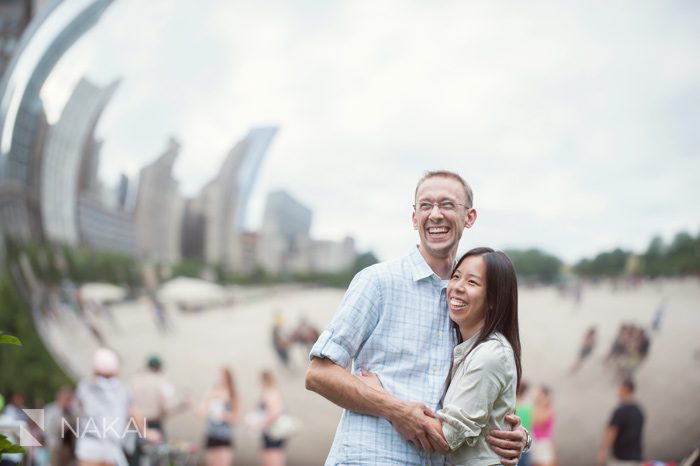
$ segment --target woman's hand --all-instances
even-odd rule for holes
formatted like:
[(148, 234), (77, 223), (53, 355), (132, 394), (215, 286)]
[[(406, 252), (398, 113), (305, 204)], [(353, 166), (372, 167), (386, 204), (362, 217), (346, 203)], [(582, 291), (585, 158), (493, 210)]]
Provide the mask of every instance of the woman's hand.
[(385, 390), (377, 374), (368, 371), (364, 369), (360, 369), (360, 375), (357, 376), (361, 381), (370, 387), (381, 391), (385, 391)]

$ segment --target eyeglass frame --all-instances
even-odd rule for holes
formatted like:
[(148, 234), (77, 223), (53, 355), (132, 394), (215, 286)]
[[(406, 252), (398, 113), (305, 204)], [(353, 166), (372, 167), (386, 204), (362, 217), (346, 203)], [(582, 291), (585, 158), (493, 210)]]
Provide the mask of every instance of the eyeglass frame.
[[(450, 200), (444, 200), (440, 202), (430, 202), (426, 200), (413, 204), (414, 211), (419, 212), (426, 213), (431, 212), (437, 205), (439, 212), (446, 212), (442, 210), (445, 206), (445, 203), (455, 205), (455, 209), (446, 208), (448, 212), (456, 210), (456, 206), (460, 206), (464, 207), (469, 211), (472, 207)], [(431, 206), (429, 210), (422, 210), (420, 207), (421, 204), (430, 204)]]

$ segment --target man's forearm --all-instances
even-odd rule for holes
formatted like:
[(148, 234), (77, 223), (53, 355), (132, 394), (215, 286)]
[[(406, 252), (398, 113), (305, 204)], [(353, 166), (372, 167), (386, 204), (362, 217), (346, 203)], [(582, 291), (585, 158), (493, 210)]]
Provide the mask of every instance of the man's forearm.
[(355, 412), (389, 419), (390, 415), (398, 410), (403, 402), (384, 391), (377, 390), (364, 383), (341, 367), (327, 359), (312, 358), (305, 380), (306, 388), (319, 394), (335, 404), (341, 407)]
[(315, 392), (337, 405), (354, 412), (385, 418), (390, 422), (402, 438), (416, 446), (422, 448), (430, 453), (435, 452), (447, 453), (449, 448), (441, 429), (431, 424), (433, 420), (431, 411), (422, 403), (402, 401), (383, 390), (373, 388), (331, 361), (324, 359), (313, 358), (306, 376), (306, 388)]
[(608, 426), (604, 432), (603, 439), (601, 443), (600, 452), (604, 452), (607, 453), (613, 444), (615, 440), (617, 433), (617, 428), (612, 426)]

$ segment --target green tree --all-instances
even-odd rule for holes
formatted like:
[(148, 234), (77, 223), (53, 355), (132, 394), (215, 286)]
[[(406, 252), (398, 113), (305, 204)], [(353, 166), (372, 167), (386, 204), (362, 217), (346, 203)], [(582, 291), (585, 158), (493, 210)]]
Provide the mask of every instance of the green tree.
[(580, 275), (590, 277), (618, 277), (624, 274), (630, 253), (618, 248), (612, 251), (600, 253), (593, 260), (583, 259), (577, 263), (574, 267), (575, 272)]
[(57, 364), (47, 350), (35, 329), (33, 320), (27, 307), (5, 273), (0, 279), (0, 330), (16, 336), (23, 342), (22, 348), (9, 346), (4, 346), (0, 352), (0, 366), (2, 373), (0, 380), (0, 391), (17, 391), (23, 393), (28, 400), (51, 400), (59, 387), (73, 384)]
[(527, 281), (531, 281), (550, 284), (556, 282), (559, 277), (562, 265), (562, 261), (558, 258), (552, 255), (537, 249), (529, 249), (527, 250), (509, 250), (505, 251), (515, 266), (518, 276)]

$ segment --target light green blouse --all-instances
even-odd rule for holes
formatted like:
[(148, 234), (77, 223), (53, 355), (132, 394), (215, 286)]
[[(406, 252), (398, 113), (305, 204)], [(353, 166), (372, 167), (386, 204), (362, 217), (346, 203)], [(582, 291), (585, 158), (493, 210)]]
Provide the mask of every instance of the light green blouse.
[(446, 394), (443, 408), (436, 414), (442, 421), (443, 432), (452, 452), (448, 455), (446, 464), (451, 465), (476, 466), (485, 466), (501, 464), (499, 458), (491, 449), (485, 438), (492, 429), (509, 430), (511, 426), (504, 421), (505, 416), (514, 412), (515, 408), (517, 375), (512, 347), (503, 335), (497, 332), (470, 352), (478, 334), (455, 347), (451, 382)]

